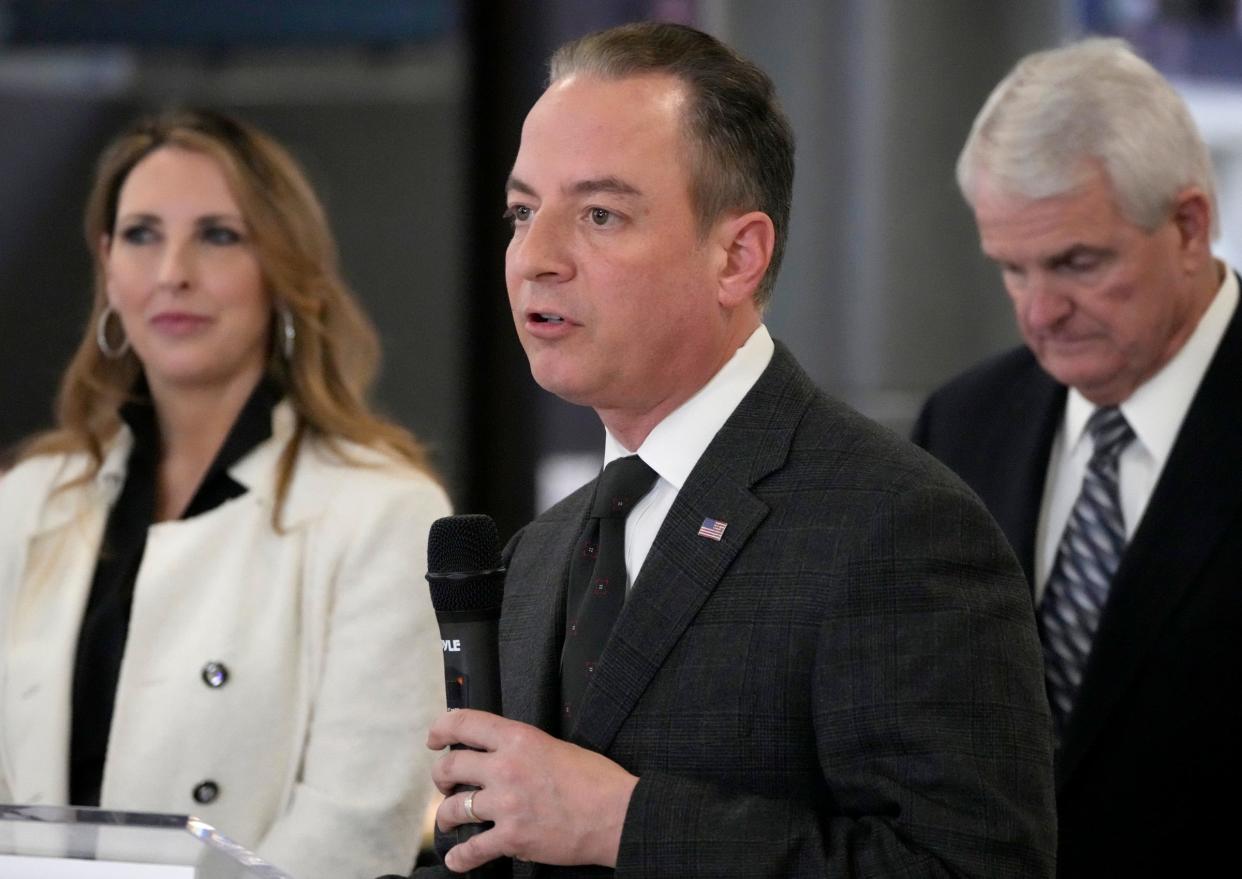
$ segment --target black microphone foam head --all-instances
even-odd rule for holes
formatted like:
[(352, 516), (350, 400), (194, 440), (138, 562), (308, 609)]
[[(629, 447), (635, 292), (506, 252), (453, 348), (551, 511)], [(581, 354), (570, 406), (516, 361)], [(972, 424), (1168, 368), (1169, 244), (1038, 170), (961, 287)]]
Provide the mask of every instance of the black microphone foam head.
[(478, 514), (443, 517), (432, 523), (428, 538), (428, 575), (433, 605), (437, 613), (499, 610), (503, 596), (503, 578), (498, 533), (494, 522), (490, 516)]
[(429, 531), (427, 552), (428, 570), (438, 575), (457, 573), (472, 573), (497, 569), (501, 566), (498, 532), (491, 516), (480, 514), (468, 514), (443, 517), (434, 522)]

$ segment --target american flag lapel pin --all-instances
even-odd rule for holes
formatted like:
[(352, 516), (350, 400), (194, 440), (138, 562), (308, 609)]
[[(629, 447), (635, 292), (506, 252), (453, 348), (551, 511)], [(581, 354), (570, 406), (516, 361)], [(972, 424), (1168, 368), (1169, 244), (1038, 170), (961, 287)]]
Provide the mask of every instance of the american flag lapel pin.
[(699, 537), (704, 537), (719, 542), (722, 538), (727, 526), (726, 522), (709, 518), (705, 518), (697, 533)]

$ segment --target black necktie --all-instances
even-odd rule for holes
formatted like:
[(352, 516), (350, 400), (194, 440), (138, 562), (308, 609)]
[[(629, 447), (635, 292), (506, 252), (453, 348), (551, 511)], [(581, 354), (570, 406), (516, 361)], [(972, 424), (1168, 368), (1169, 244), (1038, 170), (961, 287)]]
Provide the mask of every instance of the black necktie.
[(1043, 645), (1047, 683), (1058, 743), (1062, 736), (1077, 695), (1113, 577), (1125, 547), (1126, 537), (1119, 496), (1118, 468), (1120, 455), (1135, 435), (1118, 408), (1099, 408), (1086, 424), (1093, 441), (1093, 453), (1085, 473), (1080, 494), (1071, 511), (1039, 609), (1040, 634)]
[(656, 473), (635, 455), (609, 462), (600, 477), (589, 519), (577, 547), (571, 567), (567, 601), (566, 631), (561, 660), (561, 689), (562, 695), (561, 728), (563, 737), (568, 738), (585, 691), (625, 600), (627, 577), (625, 562), (625, 521), (633, 507), (649, 492), (657, 477)]

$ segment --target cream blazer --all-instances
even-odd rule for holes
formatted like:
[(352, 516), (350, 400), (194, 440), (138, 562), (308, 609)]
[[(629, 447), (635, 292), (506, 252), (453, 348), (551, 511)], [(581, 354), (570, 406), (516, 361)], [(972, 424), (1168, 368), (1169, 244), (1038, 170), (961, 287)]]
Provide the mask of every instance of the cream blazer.
[[(293, 429), (293, 413), (284, 403), (273, 414), (273, 435), (229, 470), (247, 493), (195, 518), (153, 525), (135, 585), (129, 633), (119, 676), (101, 796), (104, 808), (195, 814), (300, 879), (368, 879), (384, 872), (408, 873), (417, 851), (421, 813), (431, 791), (425, 729), (445, 705), (438, 631), (424, 577), (427, 532), (432, 521), (450, 512), (446, 494), (432, 479), (364, 448), (346, 446), (361, 465), (346, 463), (313, 442), (303, 445), (284, 509), (282, 535), (270, 526), (277, 459)], [(28, 460), (0, 479), (0, 803), (63, 804), (67, 799), (71, 688), (76, 644), (109, 508), (119, 494), (132, 439), (123, 429), (91, 483), (56, 493), (85, 467), (82, 456), (44, 456)], [(209, 803), (194, 798), (206, 781), (219, 792)], [(228, 677), (220, 684), (205, 668), (222, 663)]]

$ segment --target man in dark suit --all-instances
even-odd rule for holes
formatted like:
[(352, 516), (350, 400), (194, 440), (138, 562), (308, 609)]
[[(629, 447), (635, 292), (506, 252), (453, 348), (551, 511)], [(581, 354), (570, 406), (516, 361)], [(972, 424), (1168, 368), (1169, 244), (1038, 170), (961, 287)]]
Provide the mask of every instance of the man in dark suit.
[(958, 164), (959, 184), (976, 217), (984, 252), (999, 265), (1026, 345), (974, 368), (931, 396), (914, 430), (915, 440), (955, 469), (987, 504), (1015, 548), (1034, 590), (1058, 739), (1059, 874), (1063, 876), (1196, 875), (1199, 863), (1233, 860), (1236, 805), (1221, 802), (1242, 787), (1242, 691), (1242, 408), (1237, 387), (1242, 371), (1242, 324), (1237, 314), (1238, 280), (1210, 251), (1215, 211), (1209, 155), (1182, 101), (1164, 79), (1118, 40), (1096, 40), (1028, 57), (996, 88), (975, 122)]
[[(552, 61), (551, 84), (528, 116), (506, 194), (515, 231), (507, 255), (509, 302), (535, 378), (545, 389), (597, 411), (606, 428), (605, 473), (524, 528), (510, 544), (500, 643), (505, 718), (470, 710), (449, 713), (431, 729), (429, 745), (469, 744), (441, 758), (434, 779), (447, 796), (437, 815), (442, 831), (475, 820), (496, 826), (449, 850), (447, 864), (459, 872), (502, 855), (515, 856), (517, 875), (612, 875), (644, 876), (1047, 876), (1052, 868), (1051, 743), (1033, 615), (1019, 568), (984, 509), (954, 476), (920, 451), (822, 394), (760, 323), (787, 230), (793, 168), (793, 137), (764, 73), (704, 33), (672, 25), (633, 25), (588, 37), (562, 48)], [(451, 794), (454, 785), (469, 783), (479, 791)]]

